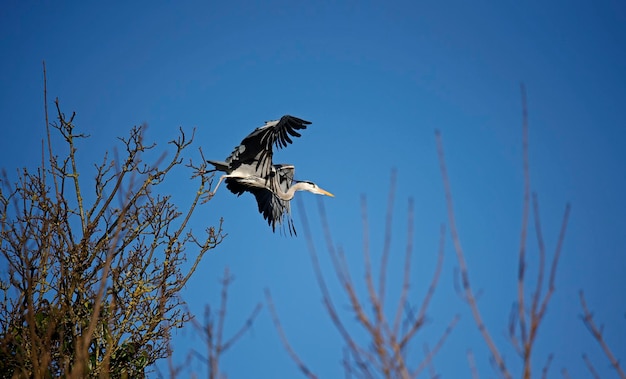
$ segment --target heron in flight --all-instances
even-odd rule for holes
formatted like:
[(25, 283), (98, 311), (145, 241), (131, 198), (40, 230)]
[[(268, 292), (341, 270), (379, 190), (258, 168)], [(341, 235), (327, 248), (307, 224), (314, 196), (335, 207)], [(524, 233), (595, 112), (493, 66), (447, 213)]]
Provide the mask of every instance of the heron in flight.
[(312, 123), (296, 117), (285, 115), (280, 120), (268, 121), (262, 126), (256, 129), (244, 139), (224, 161), (217, 161), (207, 160), (217, 171), (226, 172), (220, 178), (211, 196), (215, 194), (221, 182), (225, 180), (228, 190), (239, 196), (245, 192), (253, 193), (257, 201), (259, 211), (275, 233), (277, 225), (286, 225), (291, 235), (296, 235), (290, 210), (290, 202), (297, 191), (308, 191), (312, 193), (334, 197), (334, 195), (324, 190), (311, 181), (294, 181), (295, 166), (286, 164), (276, 164), (272, 163), (273, 147), (282, 148), (293, 142), (291, 137), (300, 137), (298, 130), (304, 129)]

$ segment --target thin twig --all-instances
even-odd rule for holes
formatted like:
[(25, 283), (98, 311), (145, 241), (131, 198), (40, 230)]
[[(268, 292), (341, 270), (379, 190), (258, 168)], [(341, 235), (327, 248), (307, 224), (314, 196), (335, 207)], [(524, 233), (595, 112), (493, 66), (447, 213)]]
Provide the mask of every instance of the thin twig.
[(412, 378), (417, 378), (421, 372), (426, 366), (430, 364), (430, 362), (443, 346), (446, 340), (453, 330), (456, 325), (460, 319), (460, 315), (457, 314), (452, 320), (443, 333), (439, 339), (433, 350), (424, 359), (420, 364), (417, 369), (412, 372)]
[[(363, 253), (365, 268), (365, 279), (371, 304), (376, 316), (377, 320), (380, 321), (379, 317), (382, 315), (382, 307), (377, 293), (375, 289), (372, 271), (369, 237), (370, 235), (368, 226), (367, 205), (367, 200), (365, 195), (361, 195), (361, 205), (363, 229)], [(332, 254), (332, 250), (328, 252)]]
[(303, 362), (295, 352), (291, 345), (289, 343), (281, 324), (274, 306), (272, 298), (269, 290), (265, 288), (265, 293), (266, 299), (272, 320), (279, 334), (280, 339), (291, 358), (305, 376), (311, 379), (317, 379), (317, 377)]
[(467, 352), (468, 366), (469, 364), (471, 375), (472, 375), (472, 379), (478, 379), (480, 378), (473, 353), (471, 349), (470, 348)]
[(579, 295), (581, 304), (583, 311), (583, 322), (601, 348), (613, 367), (622, 379), (626, 379), (626, 373), (622, 369), (619, 361), (614, 355), (612, 351), (606, 342), (603, 336), (603, 331), (597, 327), (593, 319), (593, 314), (589, 310), (584, 296), (584, 292), (580, 291)]
[[(430, 379), (434, 379), (438, 378), (434, 365), (431, 359), (428, 364), (429, 373)], [(425, 356), (429, 356), (430, 354), (430, 350), (427, 343), (424, 343), (423, 350), (424, 350), (424, 354)]]
[(553, 359), (553, 354), (549, 354), (545, 364), (542, 370), (542, 379), (547, 379), (547, 375), (552, 361)]
[(418, 313), (408, 332), (403, 336), (399, 344), (402, 349), (424, 323), (427, 310), (431, 300), (434, 295), (443, 266), (445, 235), (445, 226), (443, 223), (440, 227), (440, 233), (439, 246), (437, 256), (437, 264), (427, 292), (423, 300)]
[(563, 378), (567, 379), (571, 379), (571, 378), (567, 369), (565, 368), (564, 367), (561, 371), (561, 373), (563, 377)]
[(381, 259), (381, 266), (379, 276), (379, 290), (380, 308), (384, 308), (386, 278), (388, 261), (391, 248), (393, 212), (397, 180), (397, 172), (394, 168), (391, 174), (389, 195), (388, 199), (385, 226), (384, 244)]
[(586, 354), (583, 354), (582, 357), (588, 369), (592, 375), (594, 379), (599, 379), (601, 378), (599, 374), (597, 372), (595, 368), (590, 360)]
[(410, 286), (411, 258), (413, 250), (414, 228), (414, 202), (412, 198), (409, 198), (408, 204), (407, 227), (407, 241), (405, 250), (404, 269), (402, 286), (393, 328), (393, 334), (398, 335), (400, 331), (400, 328), (403, 311), (409, 291)]
[(508, 379), (512, 378), (500, 353), (483, 321), (472, 289), (470, 283), (468, 270), (456, 225), (451, 188), (446, 166), (442, 140), (440, 132), (436, 131), (437, 148), (440, 164), (440, 170), (442, 175), (448, 212), (448, 217), (453, 241), (461, 273), (462, 285), (465, 292), (465, 297), (471, 309), (476, 324), (491, 352), (497, 366), (504, 377)]
[[(317, 282), (322, 292), (324, 304), (331, 319), (347, 344), (353, 357), (356, 361), (357, 366), (369, 377), (372, 376), (369, 370), (367, 362), (374, 362), (373, 356), (359, 346), (350, 335), (340, 319), (337, 311), (333, 303), (320, 266), (318, 256), (309, 226), (305, 209), (300, 198), (297, 198), (297, 204), (301, 218), (313, 267)], [(363, 311), (360, 303), (353, 288), (352, 281), (346, 268), (336, 256), (328, 222), (322, 201), (318, 201), (318, 206), (329, 252), (333, 264), (338, 277), (341, 283), (349, 297), (354, 311), (361, 324), (372, 334), (373, 329), (367, 317)]]
[(551, 297), (555, 290), (556, 273), (559, 260), (562, 249), (564, 242), (570, 214), (571, 210), (571, 205), (567, 202), (565, 209), (562, 220), (558, 239), (550, 270), (549, 285), (548, 291), (545, 296), (541, 305), (539, 313), (542, 317), (545, 314), (547, 307), (549, 301)]
[(523, 342), (527, 340), (526, 318), (525, 313), (524, 280), (526, 264), (525, 257), (530, 206), (530, 180), (529, 157), (529, 137), (527, 100), (525, 84), (521, 83), (520, 87), (522, 99), (522, 147), (523, 163), (524, 189), (522, 213), (522, 222), (520, 236), (519, 258), (518, 269), (518, 316), (520, 328), (521, 338)]

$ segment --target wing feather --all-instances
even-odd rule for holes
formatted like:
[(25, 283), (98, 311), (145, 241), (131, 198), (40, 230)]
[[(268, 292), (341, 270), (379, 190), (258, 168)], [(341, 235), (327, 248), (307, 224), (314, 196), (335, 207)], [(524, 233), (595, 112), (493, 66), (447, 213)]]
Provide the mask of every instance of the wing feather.
[(247, 183), (245, 178), (227, 178), (225, 181), (228, 189), (235, 194), (239, 196), (245, 192), (250, 192), (255, 196), (257, 203), (259, 212), (272, 228), (275, 233), (277, 226), (287, 230), (290, 235), (297, 235), (291, 216), (290, 201), (283, 200), (276, 196), (274, 191), (279, 190), (286, 193), (293, 182), (294, 171), (294, 166), (290, 165), (279, 165), (273, 165), (270, 183), (266, 187), (261, 187)]
[(248, 165), (253, 166), (259, 177), (265, 177), (271, 173), (272, 165), (273, 147), (279, 148), (283, 148), (294, 142), (291, 137), (300, 137), (301, 135), (297, 130), (305, 129), (311, 122), (289, 115), (285, 115), (280, 120), (267, 122), (264, 126), (257, 128), (253, 132), (243, 139), (240, 145), (236, 147), (226, 161), (230, 166), (233, 171), (242, 165)]

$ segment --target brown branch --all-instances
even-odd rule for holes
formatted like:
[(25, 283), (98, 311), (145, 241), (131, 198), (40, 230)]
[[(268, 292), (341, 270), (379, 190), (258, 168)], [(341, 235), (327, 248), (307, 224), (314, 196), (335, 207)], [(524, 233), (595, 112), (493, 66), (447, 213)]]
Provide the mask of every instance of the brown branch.
[[(361, 195), (361, 205), (363, 228), (363, 253), (365, 268), (365, 279), (371, 304), (373, 308), (378, 322), (382, 311), (382, 307), (380, 303), (380, 300), (374, 286), (373, 276), (369, 244), (369, 234), (367, 210), (367, 203), (365, 195)], [(366, 323), (368, 328), (371, 328), (370, 324), (364, 316), (362, 321)], [(352, 297), (356, 300), (356, 295)], [(332, 250), (329, 251), (332, 256)], [(321, 218), (325, 219), (325, 215)], [(359, 303), (357, 299), (355, 303)], [(361, 308), (359, 304), (359, 309)]]
[(510, 373), (483, 320), (473, 291), (470, 284), (468, 267), (467, 266), (456, 225), (451, 188), (446, 166), (442, 140), (440, 132), (436, 131), (437, 150), (440, 163), (440, 169), (443, 180), (449, 222), (453, 241), (461, 273), (462, 282), (462, 286), (465, 292), (465, 297), (471, 309), (476, 324), (491, 352), (497, 366), (504, 377), (508, 379), (512, 378)]
[[(300, 199), (298, 197), (297, 202), (301, 217), (309, 251), (311, 257), (316, 278), (322, 292), (325, 306), (333, 322), (348, 345), (354, 357), (356, 357), (360, 366), (365, 367), (365, 361), (358, 357), (365, 355), (371, 362), (374, 359), (356, 344), (347, 331), (340, 319), (333, 303), (322, 273), (317, 254), (313, 241), (305, 211)], [(349, 298), (354, 312), (359, 321), (370, 334), (375, 334), (376, 332), (374, 327), (363, 310), (363, 308), (358, 298), (344, 260), (338, 258), (336, 253), (324, 207), (323, 202), (319, 199), (318, 206), (324, 231), (327, 247), (336, 273), (341, 284)]]
[[(49, 158), (51, 169), (56, 167), (56, 159), (53, 155), (52, 145), (51, 140), (50, 128), (48, 108), (47, 97), (47, 77), (46, 72), (45, 59), (43, 62), (44, 100), (44, 108), (47, 138)], [(59, 189), (56, 175), (52, 175), (55, 189), (55, 194), (57, 199), (60, 199), (61, 195)], [(45, 170), (44, 166), (41, 167)]]
[(467, 351), (467, 355), (468, 363), (472, 377), (472, 379), (478, 379), (480, 378), (473, 353), (471, 349)]
[(389, 196), (388, 195), (387, 211), (385, 225), (384, 244), (381, 259), (381, 266), (379, 276), (379, 293), (378, 297), (380, 300), (380, 304), (381, 312), (380, 310), (379, 320), (382, 319), (382, 308), (384, 308), (385, 290), (386, 279), (388, 260), (391, 248), (393, 212), (393, 208), (395, 197), (397, 178), (397, 170), (393, 169), (391, 174)]
[[(387, 267), (390, 256), (391, 225), (395, 190), (394, 179), (392, 181), (386, 227), (385, 243), (381, 257), (381, 266), (385, 268), (378, 272), (379, 287), (377, 292), (372, 273), (372, 265), (370, 253), (367, 205), (364, 195), (361, 202), (364, 235), (363, 240), (363, 257), (365, 265), (365, 283), (367, 291), (365, 302), (359, 299), (355, 283), (351, 277), (345, 254), (341, 248), (335, 246), (323, 202), (318, 200), (318, 207), (328, 253), (339, 283), (348, 299), (351, 313), (358, 323), (367, 333), (369, 340), (366, 344), (359, 345), (353, 336), (348, 332), (335, 307), (321, 269), (318, 255), (313, 240), (305, 210), (300, 199), (296, 198), (315, 276), (321, 291), (325, 307), (332, 321), (347, 345), (343, 358), (344, 372), (347, 377), (354, 376), (362, 378), (385, 377), (410, 378), (417, 375), (432, 363), (432, 359), (440, 350), (459, 319), (455, 318), (443, 334), (433, 350), (429, 352), (416, 371), (408, 369), (409, 362), (406, 358), (409, 342), (424, 323), (427, 309), (434, 294), (442, 268), (443, 258), (443, 242), (445, 238), (445, 231), (442, 226), (438, 263), (431, 283), (417, 317), (410, 314), (402, 322), (402, 311), (410, 308), (406, 303), (410, 287), (410, 265), (413, 246), (414, 220), (413, 201), (409, 200), (407, 241), (404, 260), (405, 264), (399, 303), (395, 312), (393, 329), (388, 323), (381, 300), (384, 296), (387, 277)], [(400, 325), (408, 325), (407, 330), (403, 335), (399, 334)], [(302, 363), (299, 358), (294, 360), (300, 368)], [(294, 352), (287, 348), (290, 355)], [(373, 315), (369, 315), (370, 309)]]
[(545, 364), (542, 370), (542, 379), (547, 379), (547, 375), (552, 361), (553, 359), (553, 354), (549, 354)]
[(522, 82), (520, 86), (522, 101), (522, 145), (523, 163), (524, 189), (522, 215), (522, 222), (520, 236), (519, 258), (518, 269), (518, 314), (521, 337), (521, 341), (527, 341), (527, 336), (526, 319), (524, 307), (525, 307), (524, 290), (524, 280), (526, 265), (525, 257), (530, 206), (530, 177), (529, 160), (528, 115), (526, 89)]
[(228, 289), (234, 278), (230, 273), (226, 266), (221, 283), (220, 307), (217, 313), (217, 325), (214, 325), (213, 318), (213, 313), (208, 305), (205, 308), (204, 316), (205, 320), (203, 325), (194, 319), (192, 319), (192, 324), (196, 330), (202, 333), (206, 341), (208, 358), (196, 351), (193, 351), (194, 355), (200, 360), (208, 365), (209, 373), (209, 378), (214, 379), (220, 378), (219, 363), (221, 356), (244, 335), (252, 326), (254, 321), (262, 308), (262, 304), (258, 303), (241, 327), (230, 338), (223, 342), (223, 335), (227, 311)]
[(421, 372), (426, 366), (430, 364), (430, 362), (443, 346), (446, 340), (453, 330), (456, 325), (460, 319), (460, 315), (456, 314), (448, 326), (439, 339), (435, 347), (424, 359), (420, 364), (416, 370), (412, 373), (412, 378), (417, 378)]
[[(537, 309), (541, 296), (541, 292), (543, 285), (543, 280), (545, 265), (545, 260), (546, 252), (540, 220), (540, 216), (538, 198), (536, 193), (532, 193), (533, 212), (535, 221), (535, 230), (537, 241), (539, 256), (537, 279), (535, 290), (532, 297), (531, 314), (534, 315), (537, 313)], [(533, 338), (531, 330), (531, 341)]]
[[(432, 360), (429, 360), (428, 367), (429, 371), (429, 375), (431, 379), (436, 379), (438, 376), (436, 372), (436, 370), (433, 363), (432, 364)], [(425, 343), (423, 347), (425, 357), (430, 355), (430, 350), (427, 343)]]
[(445, 225), (441, 224), (440, 231), (439, 247), (437, 255), (437, 265), (427, 292), (422, 302), (419, 312), (407, 333), (402, 338), (400, 342), (400, 347), (403, 348), (424, 323), (427, 310), (431, 300), (434, 295), (443, 266), (445, 235)]
[(582, 356), (586, 366), (592, 375), (594, 379), (601, 379), (600, 375), (597, 372), (591, 361), (589, 359), (587, 355), (585, 354), (582, 355)]
[(408, 204), (407, 227), (407, 239), (405, 251), (404, 268), (401, 292), (399, 300), (393, 327), (393, 335), (399, 335), (403, 310), (406, 305), (406, 301), (410, 287), (411, 257), (413, 250), (414, 228), (414, 202), (412, 198), (409, 198)]
[(600, 346), (613, 367), (622, 379), (626, 379), (626, 374), (621, 367), (618, 359), (614, 355), (604, 338), (602, 328), (598, 328), (593, 319), (593, 314), (589, 310), (584, 296), (584, 292), (580, 290), (579, 296), (583, 313), (583, 322), (596, 341)]
[(100, 310), (104, 296), (105, 291), (109, 277), (109, 272), (115, 251), (116, 242), (120, 237), (122, 230), (122, 225), (120, 222), (113, 237), (113, 242), (108, 250), (105, 263), (101, 275), (100, 283), (97, 294), (95, 298), (93, 310), (87, 330), (85, 334), (81, 336), (81, 342), (79, 350), (77, 352), (77, 356), (79, 360), (78, 370), (76, 372), (80, 373), (83, 369), (82, 364), (88, 360), (89, 355), (88, 350), (91, 343), (93, 334), (100, 317)]
[(564, 241), (570, 214), (571, 210), (571, 205), (567, 202), (565, 209), (562, 221), (558, 239), (557, 244), (553, 258), (550, 271), (549, 284), (548, 292), (544, 298), (539, 313), (541, 317), (545, 314), (547, 307), (549, 301), (555, 289), (556, 271), (560, 257)]
[(281, 324), (274, 306), (272, 298), (269, 290), (265, 288), (265, 293), (266, 299), (271, 316), (274, 324), (279, 334), (279, 336), (284, 347), (294, 362), (298, 367), (301, 372), (308, 378), (313, 379), (317, 379), (317, 377), (303, 362), (295, 352), (291, 345), (289, 343)]

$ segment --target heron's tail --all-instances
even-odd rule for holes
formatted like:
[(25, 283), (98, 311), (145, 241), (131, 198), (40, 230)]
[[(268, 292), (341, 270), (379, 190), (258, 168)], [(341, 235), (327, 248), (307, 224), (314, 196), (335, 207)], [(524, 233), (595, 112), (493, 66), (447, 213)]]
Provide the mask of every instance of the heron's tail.
[(216, 161), (209, 160), (205, 161), (207, 162), (214, 166), (216, 170), (224, 172), (228, 172), (229, 166), (226, 162), (220, 161)]

